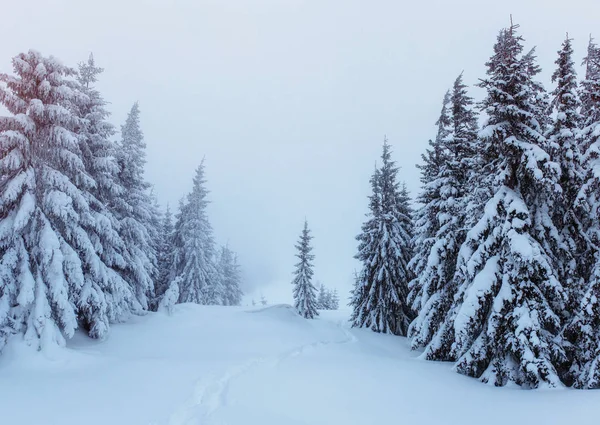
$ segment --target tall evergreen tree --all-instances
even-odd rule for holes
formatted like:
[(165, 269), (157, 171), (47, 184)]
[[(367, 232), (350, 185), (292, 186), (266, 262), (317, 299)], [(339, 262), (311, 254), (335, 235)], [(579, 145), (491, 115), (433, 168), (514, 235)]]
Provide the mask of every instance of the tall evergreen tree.
[(187, 202), (183, 206), (178, 218), (175, 240), (177, 276), (180, 282), (179, 295), (179, 303), (189, 302), (206, 305), (211, 304), (218, 304), (222, 298), (222, 287), (213, 261), (215, 254), (215, 245), (213, 237), (213, 230), (207, 216), (208, 194), (205, 177), (204, 161), (202, 161), (193, 180), (193, 188), (187, 198)]
[(587, 285), (583, 288), (581, 298), (570, 321), (566, 325), (564, 334), (569, 343), (568, 348), (572, 353), (572, 361), (565, 380), (568, 384), (572, 383), (576, 388), (600, 388), (600, 195), (600, 49), (590, 40), (587, 57), (584, 62), (586, 66), (586, 76), (581, 85), (582, 112), (584, 121), (580, 136), (585, 149), (584, 162), (584, 181), (576, 202), (582, 213), (582, 220), (588, 242), (591, 248), (587, 256), (589, 267), (584, 276)]
[(313, 238), (310, 234), (307, 221), (305, 219), (304, 227), (300, 238), (298, 242), (295, 246), (298, 251), (296, 255), (300, 261), (296, 264), (295, 276), (292, 283), (294, 286), (293, 291), (294, 305), (299, 314), (305, 318), (311, 319), (317, 317), (319, 314), (317, 310), (317, 300), (316, 289), (312, 283), (312, 279), (314, 274), (313, 265), (314, 256), (312, 253), (311, 241)]
[(118, 182), (123, 188), (123, 194), (114, 199), (116, 215), (120, 222), (120, 233), (125, 245), (124, 255), (125, 265), (121, 270), (122, 275), (130, 285), (142, 309), (147, 309), (150, 301), (153, 297), (154, 284), (153, 279), (156, 273), (156, 254), (153, 249), (152, 230), (152, 203), (149, 191), (150, 186), (144, 178), (145, 154), (146, 147), (140, 125), (140, 111), (136, 102), (131, 109), (125, 123), (121, 128), (121, 140), (117, 143), (116, 155), (118, 167)]
[(230, 250), (228, 246), (223, 246), (221, 250), (218, 263), (218, 268), (219, 274), (223, 288), (223, 296), (222, 305), (231, 306), (236, 306), (241, 304), (243, 293), (240, 287), (241, 277), (240, 267), (237, 261), (235, 254)]
[(154, 306), (158, 306), (162, 298), (168, 289), (173, 277), (172, 274), (174, 246), (173, 244), (174, 230), (172, 214), (168, 204), (159, 231), (159, 243), (157, 247), (157, 277), (155, 280), (155, 299)]
[(94, 85), (104, 70), (96, 65), (92, 53), (86, 62), (80, 63), (77, 77), (81, 91), (87, 96), (79, 98), (75, 105), (75, 112), (82, 119), (81, 125), (77, 130), (82, 160), (87, 173), (92, 179), (84, 194), (90, 206), (90, 213), (94, 216), (91, 220), (98, 229), (95, 233), (97, 237), (94, 241), (99, 256), (110, 269), (98, 275), (97, 281), (87, 279), (81, 294), (78, 312), (79, 322), (93, 337), (102, 337), (108, 329), (106, 321), (119, 321), (136, 308), (135, 298), (127, 282), (114, 270), (126, 267), (124, 255), (124, 242), (119, 234), (120, 224), (113, 211), (114, 200), (122, 195), (123, 189), (117, 180), (118, 169), (115, 157), (115, 148), (110, 139), (115, 133), (114, 126), (107, 121), (110, 114), (106, 109), (106, 103)]
[[(104, 248), (115, 257), (110, 260), (117, 262), (117, 254), (108, 243), (114, 235), (109, 220), (100, 220), (102, 213), (93, 211), (88, 194), (96, 183), (86, 170), (81, 149), (81, 138), (78, 132), (88, 124), (80, 116), (80, 107), (91, 100), (82, 92), (74, 70), (64, 66), (52, 57), (46, 58), (33, 50), (13, 58), (14, 76), (0, 73), (0, 101), (12, 115), (0, 118), (0, 238), (0, 350), (11, 334), (22, 334), (31, 345), (41, 348), (64, 343), (64, 337), (71, 337), (78, 325), (78, 314), (92, 337), (106, 336), (111, 318), (127, 300), (127, 286), (120, 285), (119, 278), (105, 261), (109, 257), (97, 255)], [(115, 291), (108, 302), (105, 292), (109, 289)]]
[[(445, 153), (445, 162), (438, 167), (438, 176), (432, 176), (431, 185), (436, 188), (437, 198), (433, 198), (424, 208), (430, 209), (435, 222), (427, 227), (438, 229), (433, 237), (434, 241), (428, 253), (421, 253), (417, 255), (428, 255), (424, 266), (411, 284), (413, 305), (418, 308), (418, 315), (411, 325), (409, 333), (413, 349), (424, 347), (429, 343), (452, 304), (455, 288), (452, 284), (459, 250), (465, 238), (466, 211), (472, 188), (469, 178), (472, 164), (473, 146), (477, 136), (477, 115), (472, 107), (474, 101), (468, 95), (461, 75), (455, 80), (450, 101), (450, 128), (445, 138), (439, 141)], [(412, 264), (418, 263), (423, 260), (417, 259)]]
[(569, 293), (569, 305), (575, 305), (580, 295), (586, 259), (586, 253), (589, 249), (582, 226), (580, 213), (576, 207), (576, 199), (583, 182), (584, 174), (579, 134), (582, 120), (579, 110), (581, 105), (577, 91), (578, 87), (577, 78), (573, 60), (572, 40), (567, 36), (555, 62), (557, 67), (552, 76), (552, 81), (556, 83), (556, 87), (552, 93), (551, 112), (554, 112), (554, 118), (547, 137), (555, 160), (560, 164), (561, 176), (559, 181), (562, 191), (553, 209), (553, 218), (560, 233), (561, 244), (558, 248), (557, 267), (559, 280)]
[(553, 268), (552, 254), (544, 248), (552, 245), (544, 229), (552, 226), (547, 205), (555, 195), (558, 181), (558, 164), (552, 162), (545, 149), (547, 144), (537, 117), (542, 114), (536, 93), (537, 85), (532, 79), (536, 72), (530, 57), (522, 56), (522, 38), (516, 32), (516, 25), (501, 31), (494, 47), (494, 54), (487, 64), (489, 76), (480, 84), (488, 93), (481, 106), (489, 119), (480, 134), (490, 173), (487, 178), (495, 193), (485, 206), (484, 215), (468, 233), (460, 252), (455, 276), (457, 291), (454, 304), (429, 347), (429, 358), (457, 359), (456, 371), (499, 386), (514, 382), (525, 387), (558, 386), (557, 366), (564, 361), (564, 354), (556, 339), (561, 323), (559, 315), (564, 308), (565, 295)]
[(448, 90), (444, 97), (440, 116), (436, 124), (438, 128), (436, 139), (429, 141), (430, 148), (422, 156), (422, 164), (416, 165), (421, 171), (421, 192), (417, 199), (420, 205), (414, 216), (414, 235), (413, 240), (414, 254), (409, 264), (409, 268), (413, 271), (414, 278), (409, 284), (409, 291), (408, 301), (414, 311), (418, 312), (422, 309), (424, 300), (422, 296), (423, 289), (420, 277), (425, 270), (431, 250), (436, 242), (435, 238), (439, 228), (438, 215), (441, 196), (439, 182), (439, 177), (441, 170), (445, 163), (447, 154), (443, 145), (443, 141), (448, 135), (450, 131), (450, 106), (451, 94)]
[(413, 234), (410, 205), (405, 187), (401, 189), (397, 180), (398, 169), (391, 157), (391, 146), (384, 140), (381, 168), (376, 170), (371, 182), (373, 192), (370, 197), (370, 211), (367, 222), (363, 224), (362, 233), (356, 238), (359, 242), (359, 251), (356, 257), (363, 265), (354, 289), (351, 303), (353, 310), (351, 320), (354, 327), (367, 327), (377, 332), (405, 335), (414, 314), (407, 303), (408, 283), (411, 279), (411, 273), (407, 266), (412, 254), (412, 241)]

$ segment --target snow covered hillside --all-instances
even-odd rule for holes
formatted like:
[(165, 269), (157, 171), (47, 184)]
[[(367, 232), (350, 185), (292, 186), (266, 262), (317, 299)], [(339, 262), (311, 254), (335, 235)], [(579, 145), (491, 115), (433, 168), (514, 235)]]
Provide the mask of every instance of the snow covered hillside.
[(450, 364), (422, 361), (410, 350), (406, 339), (346, 327), (348, 311), (326, 311), (316, 320), (303, 320), (287, 305), (262, 308), (201, 306), (183, 303), (174, 307), (173, 316), (154, 312), (123, 325), (115, 325), (107, 341), (101, 342), (77, 334), (68, 347), (43, 355), (26, 347), (10, 344), (0, 360), (0, 408), (4, 423), (14, 425), (192, 425), (200, 424), (315, 425), (362, 425), (386, 423), (435, 425), (444, 424), (528, 424), (597, 424), (600, 392), (569, 390), (524, 391), (516, 387), (495, 388), (452, 372)]

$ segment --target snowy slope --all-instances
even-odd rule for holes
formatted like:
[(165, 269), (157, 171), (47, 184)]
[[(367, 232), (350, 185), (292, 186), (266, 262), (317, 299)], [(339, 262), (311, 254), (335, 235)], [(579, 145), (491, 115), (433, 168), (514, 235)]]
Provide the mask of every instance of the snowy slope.
[(151, 314), (124, 325), (115, 326), (108, 341), (96, 342), (78, 334), (68, 349), (42, 355), (13, 344), (0, 359), (0, 410), (4, 423), (15, 425), (177, 425), (213, 424), (274, 425), (318, 424), (365, 425), (382, 423), (457, 424), (503, 424), (557, 423), (596, 424), (600, 405), (600, 392), (567, 390), (527, 391), (516, 388), (494, 388), (452, 372), (450, 365), (417, 360), (404, 339), (345, 327), (347, 312), (323, 312), (318, 320), (302, 320), (287, 306), (273, 306), (262, 309), (179, 305), (172, 316)]

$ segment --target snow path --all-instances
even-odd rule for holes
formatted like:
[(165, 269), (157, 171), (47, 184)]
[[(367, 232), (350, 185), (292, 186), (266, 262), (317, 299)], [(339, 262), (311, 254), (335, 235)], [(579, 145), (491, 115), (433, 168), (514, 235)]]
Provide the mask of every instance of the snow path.
[(304, 344), (292, 349), (273, 356), (253, 359), (241, 365), (237, 365), (230, 368), (221, 376), (201, 380), (196, 384), (193, 396), (172, 415), (168, 423), (170, 425), (179, 425), (212, 424), (211, 419), (217, 410), (228, 405), (227, 394), (232, 381), (256, 367), (265, 365), (273, 369), (289, 358), (299, 356), (308, 350), (332, 344), (342, 344), (355, 343), (358, 339), (344, 327), (343, 320), (339, 320), (337, 326), (345, 338), (338, 340), (327, 340)]
[(347, 328), (348, 311), (323, 312), (317, 320), (303, 320), (288, 306), (273, 306), (263, 309), (177, 305), (172, 315), (150, 314), (113, 327), (110, 338), (102, 343), (78, 334), (69, 344), (69, 348), (50, 353), (37, 353), (16, 342), (0, 356), (0, 423), (14, 425), (368, 425), (376, 424), (465, 425), (484, 423), (488, 425), (572, 424), (597, 425), (600, 405), (600, 391), (555, 390), (551, 391), (527, 391), (516, 388), (495, 388), (452, 372), (452, 364), (420, 361), (405, 338), (376, 334), (368, 330)]

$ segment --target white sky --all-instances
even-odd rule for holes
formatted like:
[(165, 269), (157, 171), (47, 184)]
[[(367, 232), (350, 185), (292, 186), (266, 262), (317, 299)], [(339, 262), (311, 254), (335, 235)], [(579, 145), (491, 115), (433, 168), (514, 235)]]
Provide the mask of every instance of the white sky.
[[(211, 192), (210, 216), (219, 242), (227, 242), (239, 253), (248, 287), (262, 291), (271, 302), (290, 302), (294, 246), (306, 216), (315, 236), (316, 277), (347, 296), (354, 268), (355, 239), (366, 211), (369, 177), (380, 152), (383, 135), (387, 134), (412, 196), (419, 188), (417, 161), (432, 136), (443, 95), (463, 69), (466, 84), (473, 84), (482, 77), (499, 29), (508, 25), (511, 12), (529, 48), (535, 46), (544, 72), (541, 78), (548, 89), (556, 53), (567, 31), (574, 38), (577, 62), (583, 57), (590, 32), (600, 39), (600, 0), (506, 0), (499, 2), (468, 0), (407, 2), (395, 0), (364, 1), (352, 0), (178, 0), (105, 0), (101, 2), (74, 0), (4, 2), (0, 7), (0, 72), (11, 72), (10, 58), (30, 47), (74, 65), (93, 52), (98, 64), (106, 69), (98, 86), (109, 103), (113, 122), (120, 126), (133, 102), (139, 100), (148, 151), (147, 173), (162, 203), (176, 207), (178, 199), (189, 191), (195, 167), (205, 155)], [(481, 98), (481, 89), (472, 89), (473, 96)]]

